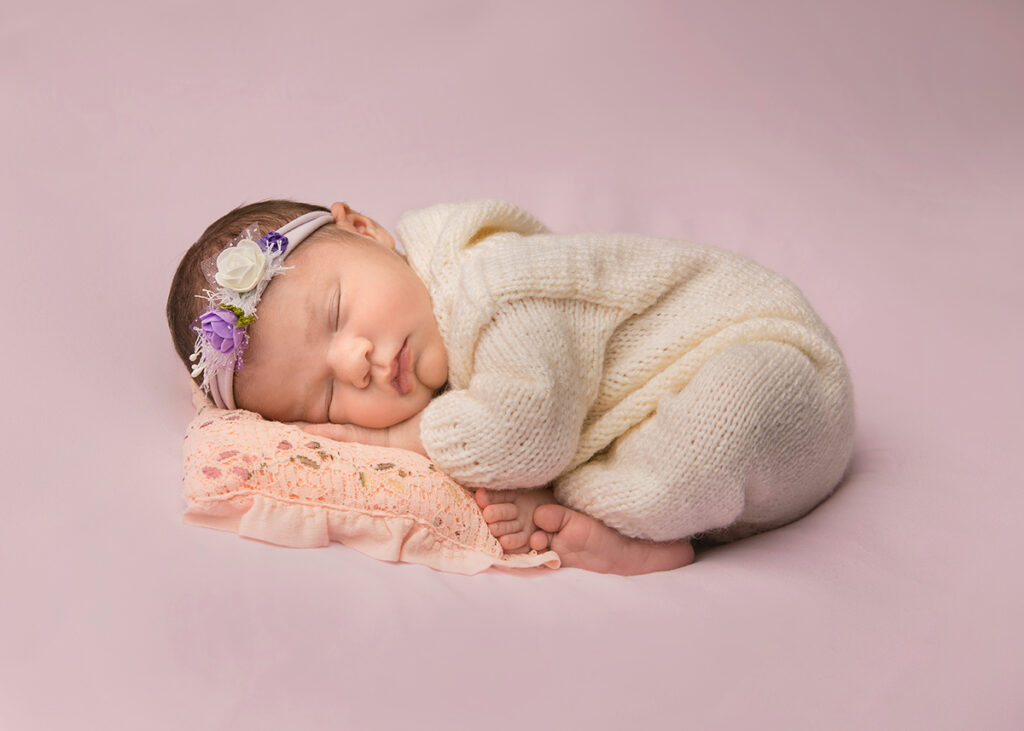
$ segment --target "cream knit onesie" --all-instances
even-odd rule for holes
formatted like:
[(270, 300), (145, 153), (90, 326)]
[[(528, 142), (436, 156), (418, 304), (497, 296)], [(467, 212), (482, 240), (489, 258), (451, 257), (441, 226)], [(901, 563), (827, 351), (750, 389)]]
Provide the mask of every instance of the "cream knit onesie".
[(449, 358), (449, 389), (430, 403), (422, 415), (421, 438), (435, 464), (465, 486), (498, 489), (534, 487), (552, 483), (558, 502), (597, 518), (625, 535), (660, 541), (707, 534), (727, 540), (774, 527), (801, 517), (827, 496), (840, 480), (851, 455), (853, 428), (852, 394), (847, 369), (835, 340), (794, 284), (739, 255), (675, 240), (639, 236), (553, 234), (528, 212), (500, 200), (434, 206), (404, 214), (396, 227), (413, 269), (426, 282)]

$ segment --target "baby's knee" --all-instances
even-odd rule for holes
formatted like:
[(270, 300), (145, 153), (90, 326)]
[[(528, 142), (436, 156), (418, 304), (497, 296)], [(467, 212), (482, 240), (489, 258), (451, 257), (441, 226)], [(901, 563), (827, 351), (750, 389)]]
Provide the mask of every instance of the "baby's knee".
[(657, 541), (721, 529), (735, 522), (749, 520), (771, 527), (798, 518), (826, 498), (841, 478), (852, 451), (852, 401), (844, 365), (837, 373), (828, 371), (834, 364), (816, 362), (800, 349), (781, 342), (738, 343), (711, 358), (682, 392), (664, 397), (650, 420), (623, 441), (615, 458), (650, 481), (635, 501), (633, 517), (639, 522), (664, 528)]

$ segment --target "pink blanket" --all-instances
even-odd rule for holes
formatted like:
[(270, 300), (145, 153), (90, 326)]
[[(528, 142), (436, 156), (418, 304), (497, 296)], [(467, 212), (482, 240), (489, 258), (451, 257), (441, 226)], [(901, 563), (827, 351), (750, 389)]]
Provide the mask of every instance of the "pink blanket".
[[(1015, 1), (747, 2), (626, 3), (334, 2), (86, 5), (59, 0), (5, 7), (0, 72), (4, 269), (3, 527), (0, 531), (0, 729), (381, 729), (479, 723), (491, 729), (554, 728), (1020, 729), (1024, 713), (1018, 685), (1024, 673), (1021, 413), (1024, 126), (1024, 9)], [(793, 526), (703, 553), (684, 570), (629, 579), (563, 569), (491, 570), (469, 577), (375, 560), (342, 545), (299, 551), (182, 525), (181, 447), (190, 409), (184, 366), (175, 361), (163, 320), (163, 301), (176, 261), (205, 225), (238, 203), (282, 194), (325, 204), (340, 198), (391, 227), (402, 211), (442, 200), (493, 197), (519, 202), (557, 231), (620, 231), (691, 239), (745, 253), (798, 283), (835, 333), (851, 366), (859, 415), (853, 472), (834, 497)]]

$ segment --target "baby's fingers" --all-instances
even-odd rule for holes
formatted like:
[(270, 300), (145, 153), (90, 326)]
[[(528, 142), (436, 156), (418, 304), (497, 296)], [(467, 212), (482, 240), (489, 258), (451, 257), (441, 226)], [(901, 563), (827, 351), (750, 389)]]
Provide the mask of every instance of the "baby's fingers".
[(319, 424), (311, 424), (306, 423), (299, 424), (305, 432), (337, 441), (345, 442), (362, 441), (358, 432), (359, 428), (348, 425), (327, 423)]
[(386, 430), (372, 429), (354, 425), (344, 424), (322, 423), (320, 424), (307, 424), (301, 427), (306, 432), (340, 442), (356, 442), (369, 445), (382, 446), (387, 446)]

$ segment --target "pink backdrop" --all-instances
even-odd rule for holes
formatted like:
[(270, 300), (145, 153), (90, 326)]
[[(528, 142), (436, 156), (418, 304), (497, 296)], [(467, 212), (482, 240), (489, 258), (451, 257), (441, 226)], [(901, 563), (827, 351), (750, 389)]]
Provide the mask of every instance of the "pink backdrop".
[[(1024, 5), (1012, 1), (686, 2), (178, 2), (161, 3), (21, 3), (4, 9), (0, 29), (3, 279), (3, 520), (0, 537), (0, 727), (10, 729), (435, 728), (447, 722), (516, 729), (538, 721), (555, 728), (1022, 728), (1022, 632), (1022, 317), (1024, 214)], [(745, 252), (798, 281), (844, 345), (858, 389), (859, 431), (853, 474), (835, 497), (798, 524), (708, 553), (681, 571), (627, 579), (568, 570), (462, 577), (374, 561), (348, 549), (286, 550), (180, 524), (180, 447), (189, 408), (188, 386), (162, 319), (166, 289), (179, 256), (208, 222), (236, 204), (271, 196), (347, 202), (390, 226), (403, 210), (443, 200), (501, 196), (527, 207), (555, 230), (631, 231), (692, 239)]]

